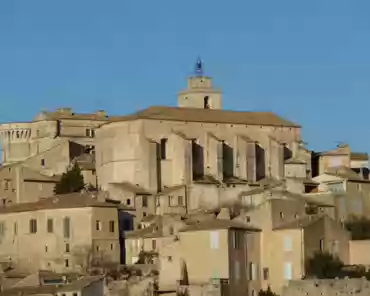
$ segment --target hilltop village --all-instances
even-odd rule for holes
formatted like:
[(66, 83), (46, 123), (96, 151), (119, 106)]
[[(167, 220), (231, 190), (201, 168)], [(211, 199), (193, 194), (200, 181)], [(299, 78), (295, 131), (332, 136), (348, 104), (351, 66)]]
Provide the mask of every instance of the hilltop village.
[[(152, 106), (133, 114), (112, 117), (102, 111), (81, 115), (68, 108), (39, 112), (32, 121), (0, 124), (2, 163), (0, 170), (0, 239), (1, 295), (185, 295), (330, 295), (369, 294), (370, 285), (365, 276), (352, 279), (348, 276), (311, 277), (307, 263), (316, 256), (330, 257), (348, 269), (361, 265), (366, 276), (366, 266), (370, 264), (370, 240), (357, 236), (348, 226), (370, 218), (370, 187), (368, 155), (351, 149), (348, 144), (341, 144), (329, 151), (311, 151), (306, 147), (299, 124), (270, 112), (247, 112), (223, 110), (222, 105), (222, 91), (213, 86), (212, 79), (203, 74), (202, 64), (198, 61), (194, 75), (188, 78), (187, 88), (178, 93), (178, 107)], [(82, 178), (82, 186), (68, 187), (68, 175)]]

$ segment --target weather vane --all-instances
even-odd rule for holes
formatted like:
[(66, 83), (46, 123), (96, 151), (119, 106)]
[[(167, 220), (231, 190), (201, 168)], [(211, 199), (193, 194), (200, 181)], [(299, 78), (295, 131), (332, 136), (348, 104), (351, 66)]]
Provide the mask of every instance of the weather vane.
[(195, 74), (198, 76), (202, 76), (204, 71), (203, 66), (203, 65), (202, 61), (200, 57), (198, 57), (195, 67)]

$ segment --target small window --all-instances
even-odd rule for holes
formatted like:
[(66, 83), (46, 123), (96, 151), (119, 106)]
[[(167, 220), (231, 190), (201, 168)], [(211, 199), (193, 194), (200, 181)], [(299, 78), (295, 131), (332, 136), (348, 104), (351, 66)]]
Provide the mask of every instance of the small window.
[(148, 207), (148, 197), (146, 196), (142, 196), (142, 206), (144, 207)]
[(174, 230), (173, 226), (170, 226), (169, 229), (169, 234), (172, 235), (174, 234)]
[(45, 245), (45, 253), (49, 252), (48, 251), (48, 247), (49, 246)]
[(285, 237), (284, 238), (284, 250), (287, 251), (292, 251), (293, 249), (293, 247), (292, 238), (288, 236), (287, 236)]
[(53, 220), (52, 218), (48, 218), (47, 221), (47, 232), (49, 233), (53, 233)]
[(146, 217), (147, 215), (147, 213), (145, 212), (143, 212), (143, 217)]
[(263, 278), (264, 280), (268, 280), (269, 278), (269, 268), (263, 268)]
[(116, 232), (115, 231), (115, 221), (111, 220), (110, 222), (109, 220), (109, 231), (112, 233)]
[(282, 212), (280, 212), (280, 219), (283, 219), (284, 217), (284, 213)]
[(204, 99), (204, 109), (209, 109), (210, 108), (209, 101), (209, 96), (205, 96)]
[(95, 130), (91, 129), (86, 129), (86, 137), (91, 137), (91, 138), (95, 137)]
[(178, 204), (179, 206), (183, 206), (184, 204), (184, 200), (183, 196), (178, 196)]
[(126, 205), (130, 205), (131, 203), (131, 199), (127, 198), (129, 199), (126, 199)]
[(110, 244), (110, 250), (113, 250), (114, 248), (114, 244)]
[(70, 252), (70, 244), (68, 243), (66, 243), (65, 248), (65, 252), (68, 253)]
[(63, 220), (63, 227), (64, 237), (66, 238), (70, 238), (70, 219), (69, 217), (65, 217)]
[(101, 231), (102, 229), (102, 225), (101, 221), (97, 220), (96, 221), (96, 229), (97, 231)]
[(37, 233), (37, 220), (35, 219), (31, 219), (29, 222), (29, 229), (30, 233)]
[(320, 248), (320, 251), (323, 252), (324, 252), (325, 248), (324, 239), (320, 239), (319, 243), (320, 245), (319, 244)]
[(166, 152), (167, 140), (168, 139), (165, 138), (161, 139), (160, 144), (160, 153), (161, 151), (160, 158), (163, 160), (167, 159), (166, 158)]
[(257, 267), (256, 263), (254, 263), (250, 262), (249, 265), (249, 271), (248, 269), (249, 276), (249, 280), (257, 280)]
[(210, 232), (210, 245), (211, 249), (218, 249), (219, 247), (219, 232), (217, 231), (214, 231)]
[(251, 220), (250, 216), (246, 216), (246, 219), (247, 223), (250, 223)]
[(152, 250), (156, 250), (156, 240), (152, 240)]
[(168, 256), (168, 262), (172, 262), (172, 256)]
[(45, 165), (45, 159), (41, 159), (41, 166), (44, 167)]
[(78, 296), (78, 293), (75, 292), (71, 295), (74, 296)]
[(0, 222), (0, 235), (2, 238), (5, 234), (5, 228), (6, 230), (5, 226), (5, 222), (1, 221), (3, 222)]
[(18, 233), (18, 223), (16, 222), (14, 222), (14, 230), (13, 228), (14, 232), (14, 235), (17, 235)]
[(65, 261), (65, 267), (69, 267), (69, 260), (67, 259), (65, 259), (64, 263)]
[(96, 247), (96, 251), (99, 252), (100, 250), (100, 248), (98, 244)]

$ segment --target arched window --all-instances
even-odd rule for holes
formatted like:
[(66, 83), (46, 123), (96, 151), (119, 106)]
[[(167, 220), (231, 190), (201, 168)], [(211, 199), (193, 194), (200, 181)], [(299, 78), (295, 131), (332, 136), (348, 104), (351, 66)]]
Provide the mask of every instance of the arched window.
[(209, 103), (209, 96), (205, 96), (204, 99), (204, 109), (209, 109), (210, 108)]

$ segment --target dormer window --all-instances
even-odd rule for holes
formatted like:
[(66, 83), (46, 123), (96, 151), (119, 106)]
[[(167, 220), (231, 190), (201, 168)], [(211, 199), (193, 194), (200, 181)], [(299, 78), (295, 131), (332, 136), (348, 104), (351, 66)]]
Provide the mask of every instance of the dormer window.
[(209, 96), (205, 96), (204, 99), (204, 109), (210, 109), (209, 100)]

